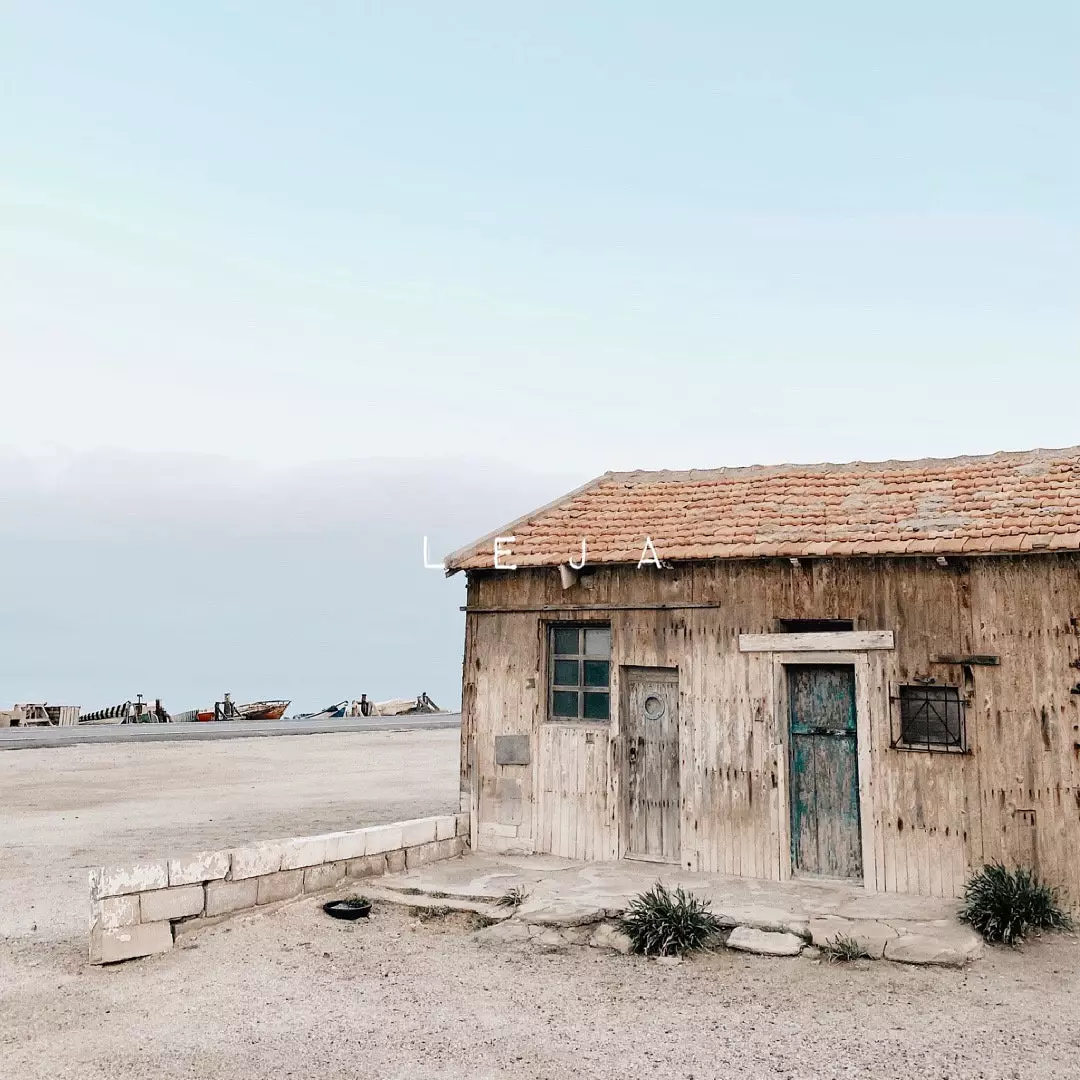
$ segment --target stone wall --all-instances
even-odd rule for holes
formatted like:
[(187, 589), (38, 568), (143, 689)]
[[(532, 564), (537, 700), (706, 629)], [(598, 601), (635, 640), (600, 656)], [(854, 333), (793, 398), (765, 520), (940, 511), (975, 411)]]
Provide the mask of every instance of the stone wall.
[(110, 963), (170, 950), (177, 932), (219, 916), (330, 889), (346, 879), (362, 878), (400, 871), (462, 854), (468, 844), (469, 814), (425, 818), (323, 835), (258, 842), (228, 850), (206, 852), (123, 867), (98, 867), (90, 870), (90, 963)]

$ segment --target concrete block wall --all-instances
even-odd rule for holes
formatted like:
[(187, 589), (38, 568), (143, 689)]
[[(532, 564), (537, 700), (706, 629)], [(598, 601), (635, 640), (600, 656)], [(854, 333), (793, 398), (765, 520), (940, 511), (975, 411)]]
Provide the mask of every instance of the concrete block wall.
[(465, 813), (420, 819), (310, 837), (297, 837), (249, 844), (229, 850), (207, 852), (122, 867), (99, 867), (90, 870), (90, 963), (105, 964), (171, 950), (176, 933), (196, 927), (200, 921), (333, 888), (346, 879), (375, 876), (461, 855), (469, 843), (469, 815)]

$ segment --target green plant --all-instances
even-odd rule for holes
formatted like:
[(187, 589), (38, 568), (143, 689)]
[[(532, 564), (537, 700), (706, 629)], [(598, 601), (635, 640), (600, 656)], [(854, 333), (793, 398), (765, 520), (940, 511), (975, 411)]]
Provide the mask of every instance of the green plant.
[(651, 889), (636, 896), (618, 921), (619, 928), (630, 938), (635, 952), (651, 955), (679, 955), (708, 946), (722, 928), (722, 924), (708, 909), (710, 903), (687, 893), (679, 886), (672, 892), (658, 881)]
[(443, 918), (451, 914), (454, 909), (447, 905), (428, 905), (430, 906), (417, 907), (415, 911), (417, 919), (422, 923), (437, 919)]
[(1072, 919), (1058, 904), (1057, 891), (1041, 881), (1033, 871), (1022, 867), (1011, 871), (999, 862), (986, 865), (972, 876), (966, 885), (964, 899), (959, 914), (961, 920), (967, 922), (988, 941), (1017, 945), (1030, 930), (1067, 929), (1072, 926)]
[(834, 938), (826, 940), (821, 949), (829, 963), (842, 963), (851, 962), (869, 955), (864, 946), (854, 938), (838, 933)]
[(524, 902), (528, 895), (526, 888), (522, 884), (507, 890), (496, 900), (497, 906), (508, 907), (518, 907)]

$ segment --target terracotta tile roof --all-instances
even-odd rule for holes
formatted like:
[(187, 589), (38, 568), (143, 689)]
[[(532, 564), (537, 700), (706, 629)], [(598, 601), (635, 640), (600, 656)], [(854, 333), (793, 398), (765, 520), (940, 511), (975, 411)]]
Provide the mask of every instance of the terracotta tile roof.
[(1080, 549), (1080, 447), (904, 462), (761, 466), (703, 471), (608, 473), (446, 558), (447, 570), (493, 568), (493, 537), (515, 535), (511, 556), (500, 560), (523, 566), (555, 565), (580, 558), (581, 538), (587, 538), (589, 563), (637, 563), (648, 535), (663, 560), (793, 556), (932, 554), (979, 554)]

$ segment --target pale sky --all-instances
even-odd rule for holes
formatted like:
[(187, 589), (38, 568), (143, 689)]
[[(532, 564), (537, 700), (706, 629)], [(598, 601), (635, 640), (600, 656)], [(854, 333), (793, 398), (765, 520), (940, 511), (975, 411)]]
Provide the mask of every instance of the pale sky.
[[(380, 502), (385, 537), (429, 533), (442, 552), (605, 469), (912, 457), (1076, 444), (1080, 334), (1080, 9), (1073, 3), (745, 4), (266, 3), (15, 3), (0, 14), (0, 155), (0, 444), (5, 482), (40, 496), (4, 516), (8, 535), (39, 534), (78, 476), (87, 521), (127, 482), (126, 506), (147, 500), (147, 474), (169, 486), (219, 472), (237, 501), (285, 498), (261, 527), (304, 515), (295, 477), (329, 493), (344, 469), (385, 491), (390, 483), (367, 459), (409, 459), (402, 467), (449, 498), (427, 512)], [(454, 620), (419, 661), (373, 635), (351, 639), (404, 694), (426, 664), (444, 695), (460, 677), (460, 624)], [(18, 664), (0, 701), (71, 680), (71, 640), (16, 628), (10, 608), (0, 638), (18, 637)], [(98, 659), (93, 694), (122, 699), (134, 675)], [(182, 634), (150, 652), (198, 660), (207, 650)], [(362, 562), (331, 543), (335, 579), (352, 583)], [(170, 552), (221, 576), (212, 548), (180, 551), (173, 531)], [(267, 641), (251, 626), (235, 662), (256, 664)], [(429, 614), (461, 601), (448, 585), (425, 600)], [(316, 645), (300, 642), (292, 654), (304, 670), (318, 668)], [(221, 500), (200, 481), (190, 507), (201, 513)], [(292, 545), (278, 568), (300, 596)], [(400, 626), (390, 593), (372, 615)], [(115, 536), (101, 564), (124, 572)], [(77, 563), (89, 550), (74, 533), (64, 540)], [(456, 494), (480, 461), (485, 482)], [(148, 569), (141, 595), (162, 587)]]

